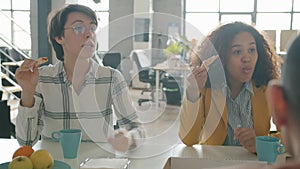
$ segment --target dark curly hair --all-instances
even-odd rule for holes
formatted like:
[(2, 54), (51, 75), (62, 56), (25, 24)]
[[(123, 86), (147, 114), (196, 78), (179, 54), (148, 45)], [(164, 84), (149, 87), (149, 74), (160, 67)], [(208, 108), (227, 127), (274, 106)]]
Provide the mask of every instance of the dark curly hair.
[[(218, 54), (223, 65), (225, 65), (227, 60), (229, 50), (230, 50), (231, 43), (235, 36), (241, 32), (249, 32), (254, 38), (256, 43), (258, 55), (258, 59), (256, 65), (252, 78), (256, 85), (258, 87), (262, 85), (266, 85), (270, 80), (279, 78), (280, 67), (281, 61), (280, 56), (276, 54), (275, 49), (271, 44), (267, 36), (260, 32), (252, 26), (241, 22), (235, 22), (229, 23), (222, 25), (218, 27), (207, 36), (204, 39), (199, 46), (196, 47), (196, 49), (192, 50), (190, 57), (190, 64), (195, 65), (201, 65), (203, 60), (214, 55)], [(210, 80), (207, 80), (206, 87), (210, 87)]]
[(57, 59), (63, 61), (64, 59), (64, 54), (62, 46), (58, 43), (56, 42), (55, 38), (59, 36), (59, 38), (64, 36), (65, 24), (67, 20), (67, 18), (70, 13), (77, 12), (83, 13), (92, 19), (97, 26), (98, 24), (97, 17), (95, 12), (93, 10), (86, 6), (77, 4), (71, 4), (67, 6), (58, 11), (54, 11), (49, 14), (48, 19), (48, 38), (50, 43), (53, 47), (56, 54)]

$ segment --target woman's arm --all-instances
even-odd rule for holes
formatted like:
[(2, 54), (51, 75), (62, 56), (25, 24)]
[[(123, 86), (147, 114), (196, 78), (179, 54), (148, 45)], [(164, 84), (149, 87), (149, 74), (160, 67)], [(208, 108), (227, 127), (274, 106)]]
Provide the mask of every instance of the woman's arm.
[(20, 104), (18, 108), (18, 114), (16, 118), (16, 136), (18, 141), (20, 145), (28, 145), (33, 146), (39, 139), (40, 138), (40, 134), (43, 128), (43, 124), (41, 120), (41, 114), (37, 113), (40, 112), (39, 108), (42, 103), (42, 99), (40, 97), (36, 96), (35, 97), (35, 102), (33, 106), (31, 108), (25, 107)]
[[(117, 121), (120, 129), (116, 131), (113, 139), (108, 140), (113, 144), (114, 148), (116, 148), (125, 151), (137, 147), (144, 141), (145, 135), (145, 130), (137, 115), (136, 109), (133, 106), (132, 101), (130, 97), (129, 90), (126, 82), (122, 75), (119, 71), (112, 71), (113, 73), (112, 78), (113, 76), (112, 86), (112, 94), (113, 104), (116, 115), (118, 119)], [(127, 144), (120, 147), (125, 141)]]
[[(203, 109), (204, 111), (203, 105), (199, 102), (203, 101), (202, 96), (203, 98), (203, 94), (197, 101), (193, 102), (189, 101), (186, 96), (184, 97), (181, 108), (180, 115), (180, 123), (179, 136), (183, 143), (187, 145), (187, 146), (191, 146), (195, 144), (199, 144), (199, 139), (200, 133), (204, 124), (204, 114)], [(202, 107), (199, 106), (202, 105)]]

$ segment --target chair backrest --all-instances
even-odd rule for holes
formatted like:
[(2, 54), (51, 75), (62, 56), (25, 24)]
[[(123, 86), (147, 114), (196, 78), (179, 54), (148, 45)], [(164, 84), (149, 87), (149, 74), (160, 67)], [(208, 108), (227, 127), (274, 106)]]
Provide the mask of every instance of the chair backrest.
[(131, 56), (133, 60), (136, 64), (138, 68), (138, 70), (143, 70), (143, 69), (151, 67), (151, 61), (149, 60), (147, 55), (146, 55), (144, 50), (134, 50), (133, 52), (132, 50)]
[(121, 57), (121, 53), (119, 52), (110, 52), (106, 53), (103, 55), (102, 62), (104, 66), (109, 66), (115, 69), (122, 70), (120, 69)]
[(155, 80), (154, 73), (154, 75), (150, 75), (149, 71), (151, 70), (151, 62), (148, 58), (144, 51), (145, 50), (134, 50), (133, 52), (132, 50), (131, 56), (132, 60), (136, 63), (138, 70), (139, 80), (142, 82), (154, 84)]

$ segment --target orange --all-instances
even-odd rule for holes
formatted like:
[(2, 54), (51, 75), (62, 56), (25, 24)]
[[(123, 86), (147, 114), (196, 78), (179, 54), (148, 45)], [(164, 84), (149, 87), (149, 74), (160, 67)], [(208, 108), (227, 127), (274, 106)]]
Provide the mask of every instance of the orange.
[(19, 148), (14, 152), (12, 159), (13, 159), (18, 156), (23, 156), (30, 157), (30, 156), (34, 151), (32, 147), (30, 146), (23, 146)]

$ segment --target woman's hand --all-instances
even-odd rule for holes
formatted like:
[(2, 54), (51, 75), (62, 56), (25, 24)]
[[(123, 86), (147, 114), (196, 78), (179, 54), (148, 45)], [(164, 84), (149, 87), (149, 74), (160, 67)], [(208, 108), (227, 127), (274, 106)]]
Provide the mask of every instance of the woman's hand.
[(201, 89), (204, 87), (207, 80), (208, 74), (207, 76), (207, 71), (205, 67), (206, 66), (191, 66), (192, 72), (188, 75), (187, 80), (188, 81), (187, 86), (187, 99), (191, 101), (196, 101), (199, 97)]
[(38, 72), (38, 65), (36, 60), (29, 59), (25, 59), (21, 66), (16, 70), (15, 76), (18, 83), (22, 88), (23, 90), (27, 91), (28, 88), (29, 92), (31, 90), (35, 91), (36, 85), (37, 87), (39, 73)]
[(123, 152), (127, 151), (133, 143), (133, 140), (131, 135), (124, 129), (120, 129), (115, 131), (114, 136), (108, 138), (108, 141), (112, 146), (115, 150)]
[(254, 129), (250, 128), (236, 128), (235, 131), (234, 135), (234, 139), (239, 139), (240, 144), (248, 150), (249, 152), (254, 153), (256, 152), (256, 135)]
[(30, 59), (25, 59), (21, 66), (16, 70), (15, 76), (18, 83), (21, 86), (22, 90), (22, 94), (21, 98), (22, 102), (22, 105), (26, 107), (30, 107), (33, 105), (34, 99), (33, 97), (35, 92), (36, 87), (38, 83), (39, 72), (38, 71), (38, 61)]

